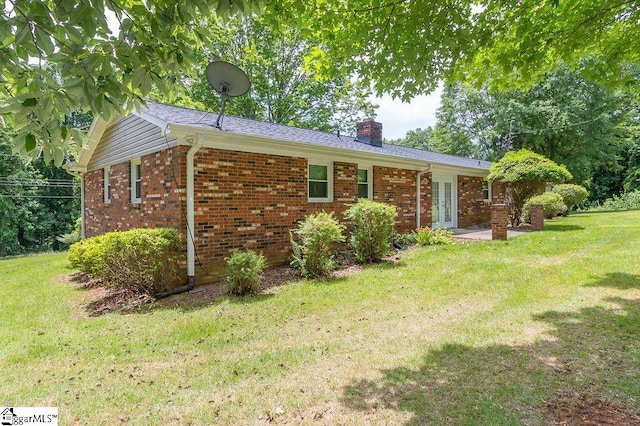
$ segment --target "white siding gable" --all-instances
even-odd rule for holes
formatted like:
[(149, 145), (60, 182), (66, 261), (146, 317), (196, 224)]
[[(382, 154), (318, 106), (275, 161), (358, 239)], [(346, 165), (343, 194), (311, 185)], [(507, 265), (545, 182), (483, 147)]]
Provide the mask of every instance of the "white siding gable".
[(165, 138), (162, 128), (136, 115), (132, 114), (115, 123), (106, 129), (94, 152), (88, 165), (88, 171), (99, 169), (163, 150), (177, 145), (176, 138)]

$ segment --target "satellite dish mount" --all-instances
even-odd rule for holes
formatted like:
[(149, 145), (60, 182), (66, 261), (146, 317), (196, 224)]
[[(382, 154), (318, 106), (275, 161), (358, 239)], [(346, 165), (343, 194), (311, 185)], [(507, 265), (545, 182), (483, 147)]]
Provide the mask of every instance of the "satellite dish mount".
[(223, 116), (227, 99), (231, 97), (241, 96), (247, 93), (250, 88), (251, 84), (248, 77), (244, 71), (235, 65), (222, 61), (215, 61), (208, 64), (206, 71), (207, 79), (211, 88), (219, 94), (221, 99), (221, 104), (220, 111), (217, 118), (215, 127), (221, 130), (221, 120)]

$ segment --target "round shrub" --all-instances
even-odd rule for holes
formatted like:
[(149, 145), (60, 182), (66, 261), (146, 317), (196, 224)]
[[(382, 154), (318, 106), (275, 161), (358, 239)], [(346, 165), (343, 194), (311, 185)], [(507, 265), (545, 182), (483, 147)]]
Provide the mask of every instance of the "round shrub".
[(250, 250), (249, 251), (237, 252), (230, 257), (226, 259), (227, 265), (227, 273), (226, 278), (228, 291), (232, 294), (242, 296), (256, 292), (259, 279), (266, 265), (266, 261), (263, 255)]
[(90, 238), (74, 244), (70, 247), (68, 256), (72, 266), (92, 275), (108, 286), (133, 292), (153, 295), (168, 289), (177, 281), (177, 270), (181, 238), (179, 233), (174, 229), (162, 228), (152, 229), (135, 229), (123, 232), (110, 232), (100, 236)]
[(545, 218), (550, 219), (558, 215), (558, 214), (566, 212), (567, 207), (564, 203), (562, 198), (559, 194), (552, 192), (545, 192), (547, 193), (530, 198), (525, 204), (522, 216), (522, 221), (526, 223), (530, 223), (530, 206), (536, 204), (542, 204)]
[(333, 212), (329, 213), (323, 211), (311, 214), (301, 221), (296, 229), (290, 232), (290, 238), (293, 254), (292, 259), (290, 264), (301, 271), (302, 275), (313, 277), (322, 276), (326, 274), (335, 267), (331, 254), (334, 247), (337, 243), (344, 242), (345, 238), (343, 234), (345, 227), (339, 223), (335, 217)]
[(389, 252), (393, 235), (397, 213), (396, 207), (385, 203), (376, 202), (369, 200), (361, 199), (359, 202), (351, 206), (344, 214), (345, 218), (354, 223), (354, 228), (350, 238), (350, 244), (353, 249), (357, 260), (362, 263), (367, 262), (374, 262), (379, 260)]
[(563, 201), (567, 208), (567, 213), (575, 206), (582, 204), (586, 199), (588, 195), (587, 189), (582, 186), (578, 185), (570, 184), (561, 184), (559, 185), (555, 185), (552, 190), (553, 192), (558, 194), (562, 197)]

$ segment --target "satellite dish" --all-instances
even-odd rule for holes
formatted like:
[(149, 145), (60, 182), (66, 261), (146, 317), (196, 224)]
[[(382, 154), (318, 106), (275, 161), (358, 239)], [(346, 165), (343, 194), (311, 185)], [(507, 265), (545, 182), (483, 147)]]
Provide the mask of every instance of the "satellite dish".
[(249, 78), (243, 70), (236, 66), (227, 62), (221, 61), (215, 61), (208, 64), (206, 71), (207, 79), (211, 88), (219, 94), (221, 98), (221, 108), (216, 123), (216, 127), (221, 129), (220, 122), (225, 109), (226, 101), (229, 97), (235, 97), (244, 95), (250, 88), (251, 84)]

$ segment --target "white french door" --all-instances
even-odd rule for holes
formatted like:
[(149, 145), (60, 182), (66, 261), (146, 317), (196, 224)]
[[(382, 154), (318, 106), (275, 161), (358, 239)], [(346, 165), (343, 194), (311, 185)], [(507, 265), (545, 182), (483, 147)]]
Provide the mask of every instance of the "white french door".
[(442, 176), (433, 176), (432, 187), (432, 228), (455, 228), (457, 219), (457, 201), (456, 178), (453, 176), (442, 175)]

